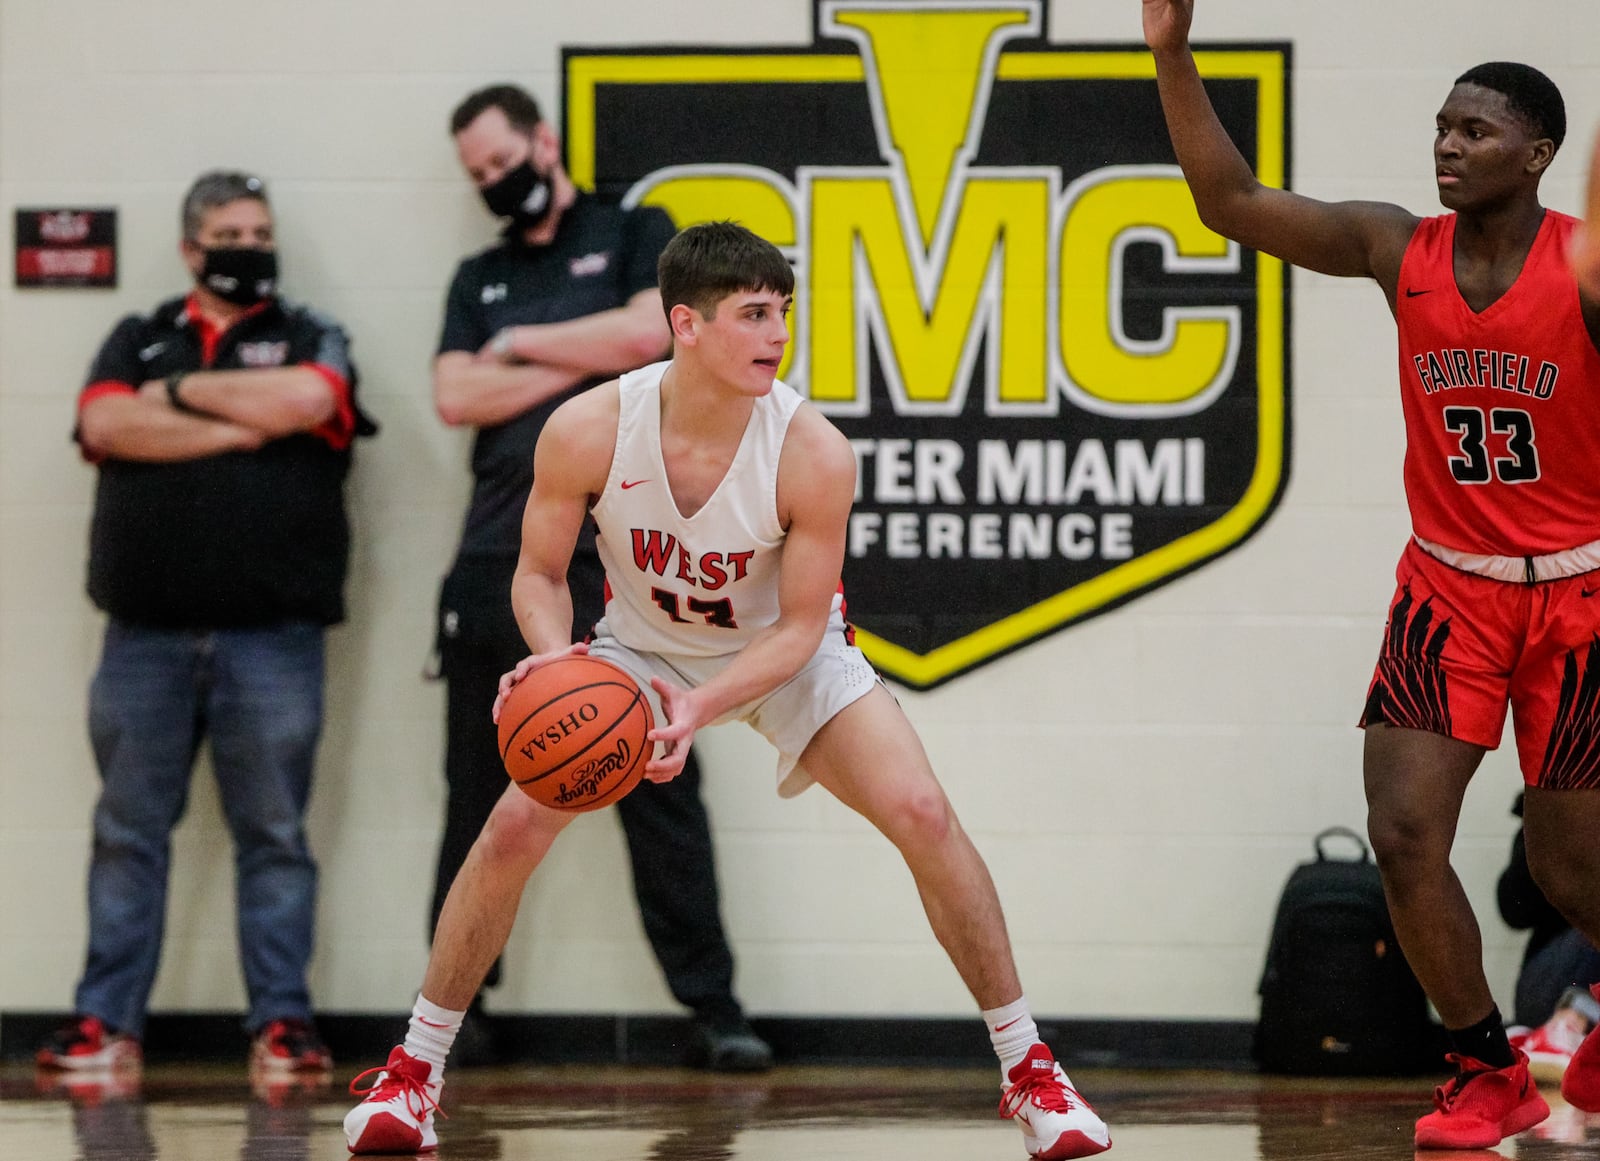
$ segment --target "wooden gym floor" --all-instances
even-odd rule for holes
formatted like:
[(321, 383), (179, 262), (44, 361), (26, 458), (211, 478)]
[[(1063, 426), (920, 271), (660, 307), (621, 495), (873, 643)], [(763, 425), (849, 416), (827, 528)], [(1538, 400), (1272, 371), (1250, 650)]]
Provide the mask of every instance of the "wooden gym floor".
[[(757, 1078), (727, 1078), (676, 1069), (567, 1066), (451, 1070), (437, 1161), (1025, 1161), (1019, 1131), (994, 1116), (999, 1078), (987, 1069), (781, 1068)], [(31, 1161), (336, 1161), (347, 1156), (340, 1121), (353, 1100), (343, 1089), (354, 1069), (342, 1066), (331, 1080), (299, 1086), (252, 1086), (242, 1066), (151, 1066), (137, 1083), (51, 1079), (22, 1064), (0, 1068), (0, 1159)], [(1074, 1079), (1111, 1125), (1114, 1145), (1107, 1161), (1413, 1161), (1411, 1122), (1427, 1109), (1432, 1080), (1302, 1081), (1236, 1072), (1147, 1072), (1079, 1070)], [(1554, 1110), (1550, 1122), (1492, 1151), (1423, 1154), (1426, 1161), (1491, 1161), (1495, 1158), (1600, 1161), (1600, 1115), (1591, 1126), (1547, 1092)]]

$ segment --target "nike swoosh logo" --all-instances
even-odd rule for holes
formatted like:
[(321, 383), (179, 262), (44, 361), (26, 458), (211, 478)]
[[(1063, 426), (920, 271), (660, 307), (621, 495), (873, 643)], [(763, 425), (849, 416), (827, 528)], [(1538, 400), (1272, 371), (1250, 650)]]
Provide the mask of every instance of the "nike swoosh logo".
[(1024, 1017), (1018, 1017), (1006, 1023), (998, 1026), (993, 1029), (994, 1032), (1002, 1032), (1018, 1023)]
[(622, 481), (620, 486), (624, 490), (628, 490), (641, 484), (650, 482), (647, 478), (642, 480), (626, 481)]
[(419, 1015), (415, 1018), (420, 1022), (430, 1027), (442, 1029), (448, 1029), (451, 1025), (444, 1023), (440, 1023), (432, 1021), (425, 1017)]
[(167, 345), (165, 341), (159, 341), (141, 349), (138, 353), (141, 361), (148, 361), (152, 359), (163, 351)]
[(1579, 591), (1582, 598), (1593, 598), (1600, 590), (1584, 588)]
[(1426, 289), (1417, 289), (1407, 288), (1405, 292), (1406, 297), (1411, 298), (1427, 294), (1432, 292), (1432, 288)]

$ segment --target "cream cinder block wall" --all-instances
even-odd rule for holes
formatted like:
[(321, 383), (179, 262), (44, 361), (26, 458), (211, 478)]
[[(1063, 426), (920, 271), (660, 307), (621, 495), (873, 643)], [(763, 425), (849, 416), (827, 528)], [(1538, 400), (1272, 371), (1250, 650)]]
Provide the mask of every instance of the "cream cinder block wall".
[[(425, 960), (424, 922), (441, 809), (441, 688), (422, 680), (437, 580), (448, 562), (467, 489), (466, 438), (439, 426), (428, 399), (428, 370), (445, 285), (457, 258), (491, 239), (492, 227), (457, 171), (444, 123), (458, 97), (492, 79), (524, 82), (558, 115), (561, 45), (811, 43), (812, 0), (597, 0), (584, 4), (290, 0), (239, 8), (164, 0), (0, 0), (0, 241), (20, 205), (103, 205), (120, 209), (121, 286), (114, 291), (0, 291), (0, 966), (0, 1008), (66, 1008), (85, 942), (83, 883), (95, 786), (83, 710), (102, 623), (81, 592), (92, 477), (66, 439), (89, 356), (117, 318), (183, 289), (176, 248), (178, 198), (196, 172), (220, 164), (260, 171), (275, 197), (288, 291), (337, 315), (352, 332), (366, 400), (385, 432), (362, 448), (350, 492), (357, 530), (349, 623), (333, 632), (328, 723), (311, 822), (323, 880), (313, 992), (324, 1010), (393, 1011), (408, 1007)], [(1391, 321), (1374, 287), (1295, 273), (1293, 476), (1279, 511), (1242, 549), (1161, 590), (924, 695), (900, 695), (997, 878), (1034, 1008), (1054, 1016), (1248, 1019), (1275, 895), (1321, 826), (1362, 823), (1357, 715), (1405, 530)], [(1293, 185), (1312, 196), (1382, 198), (1433, 212), (1428, 152), (1433, 114), (1457, 71), (1486, 58), (1525, 59), (1548, 70), (1566, 90), (1575, 137), (1545, 184), (1550, 205), (1575, 210), (1587, 134), (1600, 116), (1600, 70), (1585, 55), (1592, 0), (1545, 0), (1538, 16), (1487, 0), (1323, 5), (1201, 0), (1196, 38), (1293, 42)], [(766, 745), (740, 726), (703, 737), (707, 782), (742, 995), (754, 1013), (946, 1015), (970, 1010), (963, 988), (926, 931), (910, 879), (887, 844), (821, 792), (779, 803)], [(619, 829), (603, 815), (580, 820), (527, 892), (497, 1007), (507, 1011), (672, 1011), (635, 918)], [(243, 1004), (233, 944), (230, 852), (211, 787), (202, 775), (176, 839), (166, 954), (153, 1002), (155, 1010), (230, 1009)], [(1492, 886), (1507, 850), (1516, 767), (1505, 752), (1490, 757), (1469, 798), (1455, 860), (1484, 922), (1492, 978), (1505, 1005), (1520, 943), (1493, 915)], [(1051, 2), (1050, 34), (1060, 42), (1137, 42), (1138, 0)]]

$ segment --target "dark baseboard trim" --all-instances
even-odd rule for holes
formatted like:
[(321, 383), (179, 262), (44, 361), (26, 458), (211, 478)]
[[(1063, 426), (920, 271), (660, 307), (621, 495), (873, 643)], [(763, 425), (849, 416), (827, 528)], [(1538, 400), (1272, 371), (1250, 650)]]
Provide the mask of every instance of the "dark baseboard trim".
[[(509, 1015), (491, 1017), (488, 1033), (463, 1049), (459, 1063), (550, 1064), (582, 1063), (675, 1066), (684, 1063), (693, 1039), (688, 1018), (656, 1015)], [(780, 1064), (927, 1065), (982, 1065), (994, 1059), (987, 1037), (977, 1019), (910, 1018), (756, 1017), (750, 1023), (772, 1046)], [(1252, 1021), (1072, 1020), (1039, 1019), (1041, 1033), (1067, 1067), (1254, 1069), (1250, 1054)], [(145, 1058), (150, 1063), (241, 1060), (247, 1045), (239, 1014), (152, 1014), (144, 1038)], [(404, 1034), (407, 1015), (342, 1014), (318, 1013), (317, 1024), (337, 1061), (379, 1063)], [(69, 1014), (0, 1012), (0, 1060), (30, 1060), (36, 1048)]]

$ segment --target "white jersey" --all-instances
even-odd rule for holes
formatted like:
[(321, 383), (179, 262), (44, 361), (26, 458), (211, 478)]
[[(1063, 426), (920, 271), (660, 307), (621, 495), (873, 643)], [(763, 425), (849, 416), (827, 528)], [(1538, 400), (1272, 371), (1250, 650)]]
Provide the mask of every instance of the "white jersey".
[(729, 470), (703, 507), (687, 518), (680, 514), (667, 480), (660, 439), (661, 379), (670, 362), (661, 362), (622, 376), (616, 445), (609, 476), (592, 513), (599, 529), (598, 551), (608, 580), (604, 630), (630, 649), (654, 653), (709, 657), (734, 653), (779, 618), (778, 583), (786, 534), (779, 521), (776, 495), (779, 460), (789, 422), (803, 400), (793, 389), (776, 380), (769, 395), (758, 398)]

